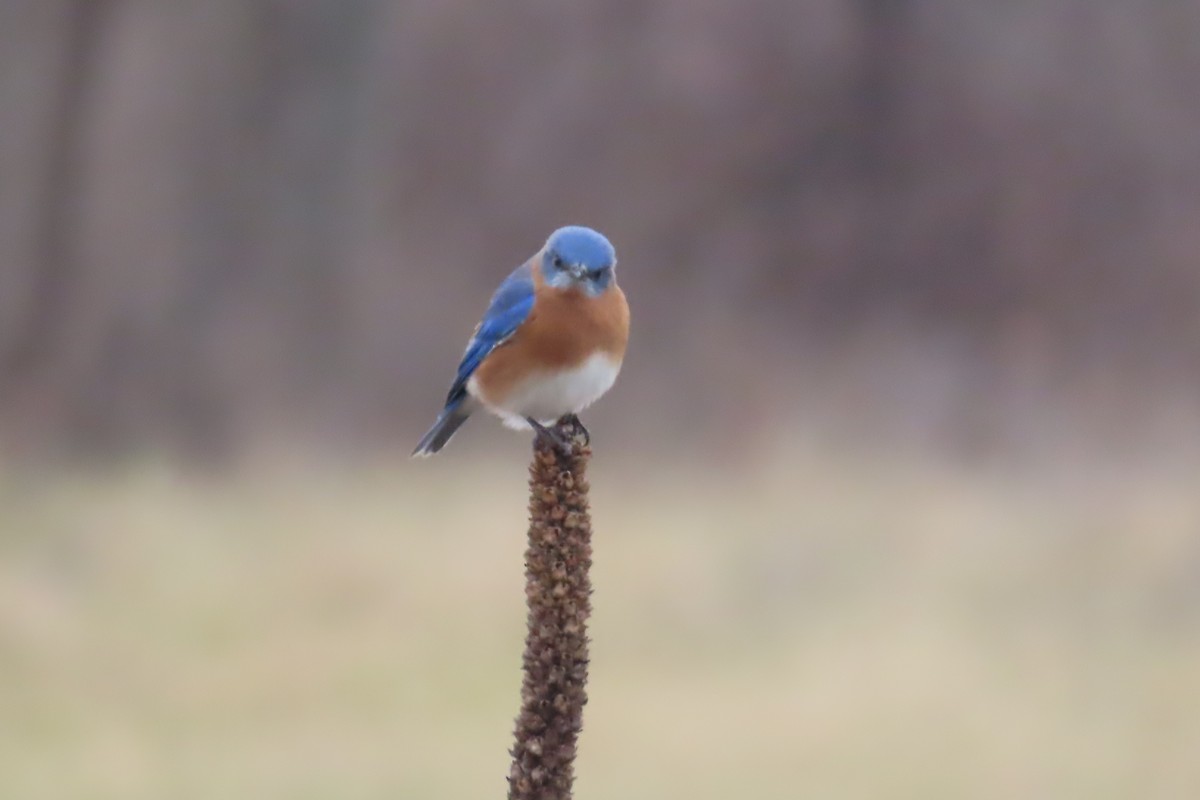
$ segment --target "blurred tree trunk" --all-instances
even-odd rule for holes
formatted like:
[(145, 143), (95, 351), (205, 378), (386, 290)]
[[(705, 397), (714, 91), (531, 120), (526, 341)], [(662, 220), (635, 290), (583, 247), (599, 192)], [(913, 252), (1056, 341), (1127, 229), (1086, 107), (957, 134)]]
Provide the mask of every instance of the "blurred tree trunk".
[(80, 174), (89, 127), (88, 120), (98, 75), (97, 62), (111, 5), (110, 0), (71, 0), (60, 13), (64, 21), (61, 66), (46, 86), (53, 99), (45, 140), (45, 174), (38, 187), (26, 187), (36, 198), (36, 225), (31, 262), (27, 266), (29, 292), (20, 321), (14, 328), (0, 360), (0, 400), (7, 402), (15, 392), (28, 388), (52, 362), (70, 308), (72, 291), (80, 270), (78, 236), (81, 207)]
[(193, 186), (187, 201), (190, 222), (183, 259), (185, 275), (169, 345), (168, 418), (183, 448), (221, 451), (261, 419), (292, 409), (297, 396), (316, 404), (337, 384), (337, 370), (345, 356), (342, 261), (346, 258), (351, 202), (350, 167), (362, 118), (361, 100), (368, 47), (377, 0), (322, 0), (300, 4), (225, 4), (216, 38), (227, 52), (224, 61), (208, 65), (212, 90), (198, 111), (183, 153)]
[(890, 292), (898, 288), (888, 277), (896, 273), (895, 264), (904, 197), (904, 161), (901, 110), (901, 92), (907, 77), (906, 51), (909, 45), (911, 0), (857, 0), (862, 33), (861, 40), (860, 74), (856, 95), (859, 106), (855, 173), (860, 180), (862, 213), (858, 252), (848, 273), (847, 290), (856, 296), (856, 302), (862, 302), (864, 288), (867, 293)]
[[(230, 12), (238, 24), (228, 35), (236, 42), (234, 67), (222, 72), (222, 89), (209, 108), (221, 137), (198, 136), (188, 150), (195, 172), (194, 218), (199, 224), (187, 252), (190, 280), (181, 311), (190, 331), (179, 339), (177, 362), (194, 367), (180, 374), (175, 413), (189, 445), (211, 446), (217, 439), (235, 439), (265, 416), (294, 407), (294, 397), (303, 397), (313, 406), (346, 400), (340, 372), (348, 353), (344, 297), (352, 211), (351, 166), (363, 123), (368, 45), (378, 0), (320, 0), (299, 5), (259, 4), (250, 12)], [(247, 364), (240, 351), (244, 340), (257, 342), (273, 355), (270, 364)], [(229, 316), (249, 298), (257, 299), (257, 310)], [(251, 327), (242, 338), (224, 329), (231, 324)], [(255, 313), (268, 318), (265, 331)], [(246, 389), (264, 376), (258, 390)]]

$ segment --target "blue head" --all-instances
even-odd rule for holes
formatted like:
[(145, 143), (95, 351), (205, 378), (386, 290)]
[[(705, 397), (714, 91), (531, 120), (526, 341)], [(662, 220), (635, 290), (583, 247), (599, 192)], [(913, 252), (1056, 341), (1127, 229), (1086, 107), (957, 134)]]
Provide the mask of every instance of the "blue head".
[(556, 231), (549, 237), (541, 253), (541, 270), (545, 284), (558, 289), (576, 288), (593, 298), (603, 292), (612, 284), (616, 262), (614, 248), (606, 238), (595, 230), (580, 226), (567, 226)]

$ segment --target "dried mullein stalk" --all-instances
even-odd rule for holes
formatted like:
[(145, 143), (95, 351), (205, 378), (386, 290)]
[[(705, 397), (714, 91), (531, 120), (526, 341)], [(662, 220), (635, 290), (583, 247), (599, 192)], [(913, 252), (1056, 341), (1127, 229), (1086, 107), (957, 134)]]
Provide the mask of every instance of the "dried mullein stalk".
[(582, 726), (582, 711), (585, 704), (588, 657), (587, 622), (590, 612), (591, 529), (585, 468), (591, 453), (585, 430), (574, 419), (553, 429), (571, 448), (569, 456), (544, 437), (536, 438), (530, 473), (530, 523), (525, 561), (528, 626), (523, 661), (522, 707), (516, 725), (508, 797), (512, 800), (565, 800), (571, 797), (577, 738)]

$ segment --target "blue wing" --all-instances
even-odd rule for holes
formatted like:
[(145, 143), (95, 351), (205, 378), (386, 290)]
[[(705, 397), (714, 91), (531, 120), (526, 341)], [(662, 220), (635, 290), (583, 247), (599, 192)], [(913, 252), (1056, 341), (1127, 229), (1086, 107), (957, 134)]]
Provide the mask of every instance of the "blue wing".
[(469, 342), (446, 400), (447, 407), (460, 402), (465, 394), (467, 381), (489, 353), (510, 337), (527, 318), (534, 305), (535, 286), (530, 262), (526, 262), (511, 273), (501, 284), (493, 295), (489, 305)]

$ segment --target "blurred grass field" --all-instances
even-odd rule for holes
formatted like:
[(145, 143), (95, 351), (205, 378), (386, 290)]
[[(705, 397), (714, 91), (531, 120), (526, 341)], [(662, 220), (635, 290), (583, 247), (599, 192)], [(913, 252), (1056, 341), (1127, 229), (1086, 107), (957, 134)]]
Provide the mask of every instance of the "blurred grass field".
[[(941, 460), (794, 453), (731, 476), (692, 465), (618, 463), (598, 454), (592, 472), (596, 541), (592, 671), (577, 780), (578, 798), (1200, 798), (1200, 507), (1192, 469), (1131, 473), (1092, 467), (965, 468)], [(524, 465), (517, 452), (504, 462), (445, 459), (413, 464), (266, 468), (209, 478), (150, 463), (117, 471), (3, 475), (0, 491), (0, 798), (59, 800), (503, 797), (523, 635)]]

